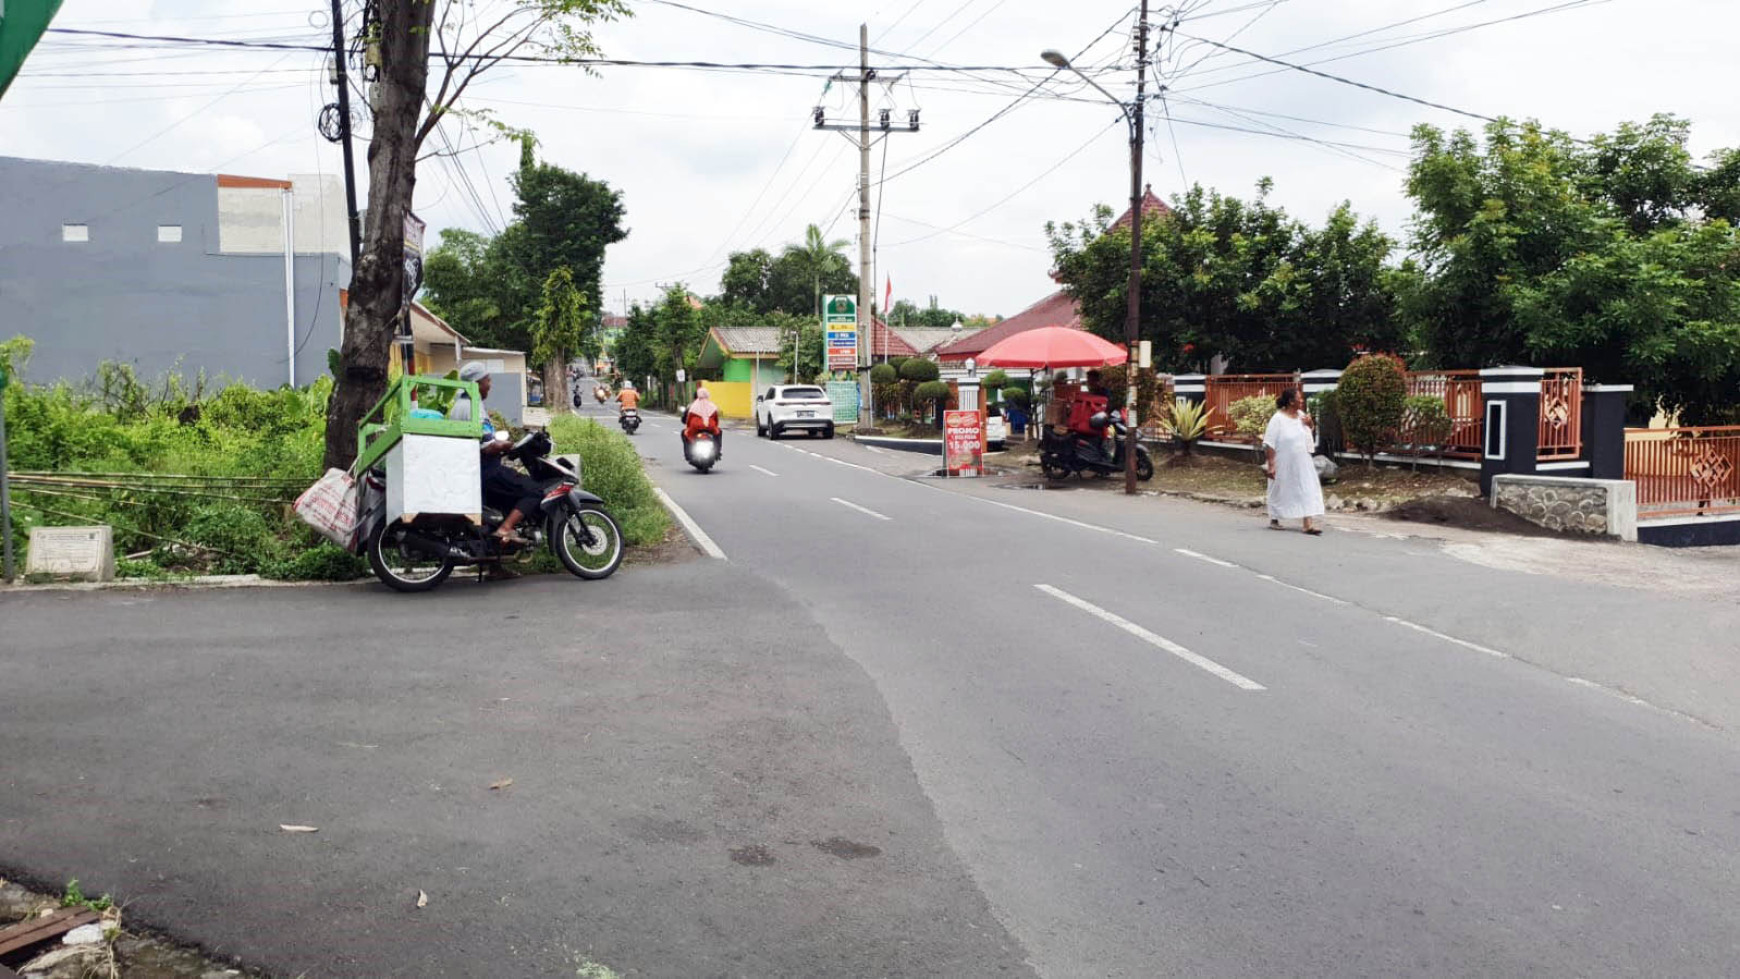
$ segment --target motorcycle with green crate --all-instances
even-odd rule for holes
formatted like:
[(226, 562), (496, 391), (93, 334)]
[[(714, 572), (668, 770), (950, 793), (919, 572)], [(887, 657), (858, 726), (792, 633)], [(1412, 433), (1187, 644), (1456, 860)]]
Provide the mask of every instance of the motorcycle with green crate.
[[(447, 416), (447, 406), (459, 396), (481, 405), (474, 383), (422, 377), (396, 383), (359, 428), (357, 526), (353, 541), (382, 583), (399, 592), (422, 592), (439, 586), (460, 566), (475, 566), (481, 576), (510, 562), (527, 559), (543, 546), (574, 576), (592, 581), (609, 577), (622, 564), (624, 545), (621, 528), (599, 497), (583, 489), (578, 457), (552, 457), (553, 444), (546, 432), (529, 432), (514, 441), (508, 432), (494, 432), (486, 420), (456, 420)], [(481, 444), (489, 440), (513, 442), (501, 456), (505, 464), (518, 464), (540, 489), (539, 514), (527, 514), (518, 531), (532, 542), (530, 547), (505, 545), (494, 536), (506, 514), (483, 504), (479, 468)]]

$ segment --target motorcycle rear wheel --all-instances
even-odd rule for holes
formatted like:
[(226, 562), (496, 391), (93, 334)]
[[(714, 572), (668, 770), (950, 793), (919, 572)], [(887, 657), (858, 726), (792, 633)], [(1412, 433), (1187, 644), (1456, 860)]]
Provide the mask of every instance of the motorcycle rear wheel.
[(367, 546), (367, 555), (371, 568), (378, 579), (396, 591), (410, 593), (428, 591), (440, 585), (454, 571), (455, 561), (449, 556), (435, 559), (408, 549), (404, 545), (403, 536), (408, 529), (404, 523), (396, 521), (389, 525), (384, 523), (375, 533)]
[(1055, 481), (1060, 481), (1069, 477), (1070, 471), (1067, 467), (1049, 456), (1041, 455), (1041, 468), (1046, 477)]
[[(624, 555), (624, 545), (620, 527), (608, 513), (600, 508), (589, 506), (580, 510), (557, 514), (549, 518), (546, 535), (550, 549), (571, 574), (586, 580), (598, 580), (609, 577), (620, 565)], [(580, 530), (582, 525), (592, 538), (591, 544), (582, 544)]]

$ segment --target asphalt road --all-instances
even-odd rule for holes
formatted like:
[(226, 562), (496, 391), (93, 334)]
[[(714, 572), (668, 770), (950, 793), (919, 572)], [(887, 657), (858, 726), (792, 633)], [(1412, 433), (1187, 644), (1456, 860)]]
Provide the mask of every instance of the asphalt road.
[[(682, 465), (674, 420), (651, 415), (636, 440), (654, 475), (725, 555), (666, 568), (628, 568), (604, 584), (545, 579), (393, 597), (374, 588), (0, 595), (0, 861), (45, 882), (75, 875), (133, 901), (131, 914), (290, 975), (572, 975), (584, 960), (656, 976), (1732, 975), (1740, 958), (1739, 789), (1734, 733), (1740, 726), (1740, 603), (1477, 567), (1427, 541), (1334, 530), (1320, 538), (1267, 532), (1255, 513), (1087, 491), (1029, 492), (908, 478), (927, 461), (832, 440), (763, 441), (732, 431), (719, 469), (702, 476)], [(313, 836), (279, 833), (279, 822), (320, 825)]]
[(934, 461), (804, 437), (776, 444), (735, 431), (720, 468), (704, 476), (683, 468), (674, 422), (655, 419), (636, 440), (662, 482), (746, 579), (772, 582), (802, 602), (837, 645), (873, 676), (952, 847), (1042, 976), (1461, 975), (1732, 975), (1740, 958), (1740, 760), (1732, 734), (1740, 725), (1740, 586), (1718, 601), (1485, 568), (1446, 556), (1434, 542), (1333, 531), (1321, 538), (1267, 532), (1261, 515), (1191, 503), (1090, 492), (1027, 492), (903, 477)]

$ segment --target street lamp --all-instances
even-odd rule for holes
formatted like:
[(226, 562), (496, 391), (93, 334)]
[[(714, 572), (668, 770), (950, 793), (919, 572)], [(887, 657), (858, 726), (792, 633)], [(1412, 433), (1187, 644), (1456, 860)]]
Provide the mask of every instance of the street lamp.
[(1131, 249), (1125, 333), (1128, 352), (1125, 374), (1126, 382), (1125, 491), (1128, 496), (1137, 493), (1136, 369), (1139, 362), (1140, 280), (1141, 257), (1143, 125), (1146, 51), (1147, 4), (1144, 0), (1138, 34), (1137, 93), (1133, 105), (1127, 105), (1076, 67), (1060, 51), (1049, 49), (1042, 52), (1040, 57), (1057, 70), (1070, 70), (1123, 111), (1130, 131), (1131, 209)]

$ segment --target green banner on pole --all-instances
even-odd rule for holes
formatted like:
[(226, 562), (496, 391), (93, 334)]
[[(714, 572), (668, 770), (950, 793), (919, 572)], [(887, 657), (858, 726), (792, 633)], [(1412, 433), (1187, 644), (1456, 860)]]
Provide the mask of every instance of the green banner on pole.
[(15, 76), (59, 9), (62, 0), (0, 0), (0, 98), (4, 95)]

